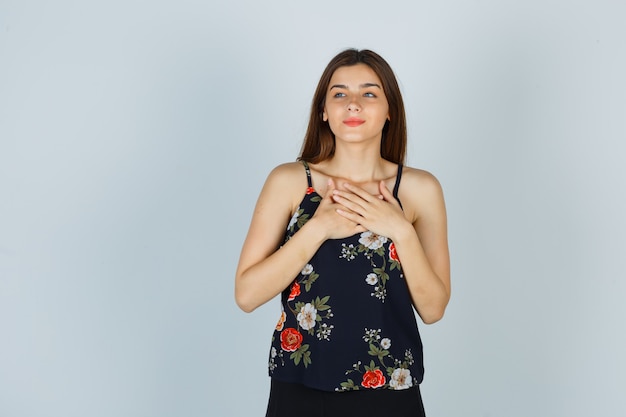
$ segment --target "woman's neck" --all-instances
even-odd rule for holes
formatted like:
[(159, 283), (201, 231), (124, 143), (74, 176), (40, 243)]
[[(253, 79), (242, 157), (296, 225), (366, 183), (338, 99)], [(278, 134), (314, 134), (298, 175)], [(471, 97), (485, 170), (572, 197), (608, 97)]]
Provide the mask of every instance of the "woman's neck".
[(346, 147), (337, 147), (332, 158), (322, 162), (319, 165), (327, 175), (344, 178), (357, 183), (364, 183), (374, 181), (378, 181), (387, 177), (390, 162), (383, 159), (380, 155), (380, 145), (378, 144), (374, 150), (373, 147), (358, 147), (354, 146)]

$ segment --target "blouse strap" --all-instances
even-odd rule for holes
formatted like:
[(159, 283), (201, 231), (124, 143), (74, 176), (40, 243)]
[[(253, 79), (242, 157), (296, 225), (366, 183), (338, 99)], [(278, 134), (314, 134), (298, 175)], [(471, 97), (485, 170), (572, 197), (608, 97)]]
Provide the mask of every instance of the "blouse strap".
[(398, 197), (398, 192), (402, 174), (403, 166), (402, 164), (398, 164), (398, 169), (397, 173), (396, 180), (393, 191), (393, 197), (399, 202), (400, 206), (401, 207), (403, 206), (402, 205)]
[(307, 177), (308, 187), (312, 187), (312, 182), (310, 169), (307, 162), (305, 161), (301, 161), (305, 169), (305, 170)]

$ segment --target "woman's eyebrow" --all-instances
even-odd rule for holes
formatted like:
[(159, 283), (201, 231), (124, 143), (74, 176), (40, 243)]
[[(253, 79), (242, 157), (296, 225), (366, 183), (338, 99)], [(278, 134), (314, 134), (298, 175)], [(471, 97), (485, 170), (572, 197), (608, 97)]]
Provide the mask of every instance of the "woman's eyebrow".
[[(383, 88), (379, 85), (375, 83), (365, 83), (358, 86), (360, 87), (358, 88), (378, 87), (377, 88), (381, 89)], [(334, 88), (347, 89), (348, 89), (348, 86), (347, 85), (339, 84), (335, 84), (328, 89), (331, 90)]]

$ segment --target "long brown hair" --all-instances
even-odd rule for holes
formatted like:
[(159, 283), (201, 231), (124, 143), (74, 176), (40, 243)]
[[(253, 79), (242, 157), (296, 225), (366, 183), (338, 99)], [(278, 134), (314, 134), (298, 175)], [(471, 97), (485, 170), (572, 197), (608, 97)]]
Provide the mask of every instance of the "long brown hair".
[(370, 50), (347, 49), (341, 52), (332, 59), (324, 70), (316, 89), (312, 102), (309, 122), (300, 155), (297, 159), (312, 163), (317, 163), (331, 158), (335, 151), (335, 139), (328, 123), (323, 121), (322, 116), (328, 87), (332, 76), (339, 67), (356, 65), (361, 63), (370, 67), (380, 79), (388, 102), (390, 118), (383, 127), (380, 153), (382, 158), (398, 164), (404, 164), (406, 151), (407, 139), (406, 119), (403, 101), (396, 78), (390, 66), (381, 56)]

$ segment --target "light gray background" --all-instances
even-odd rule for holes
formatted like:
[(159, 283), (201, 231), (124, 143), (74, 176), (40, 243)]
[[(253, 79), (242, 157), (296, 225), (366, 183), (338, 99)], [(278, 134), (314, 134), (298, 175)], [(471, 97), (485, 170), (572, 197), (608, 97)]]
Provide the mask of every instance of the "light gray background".
[(61, 417), (262, 416), (267, 396), (266, 363), (270, 337), (279, 309), (275, 300), (246, 316), (233, 302), (234, 269), (258, 192), (267, 174), (277, 164), (296, 159), (315, 85), (327, 61), (344, 47), (370, 48), (382, 54), (396, 71), (406, 102), (410, 131), (409, 164), (432, 171), (442, 181), (448, 205), (454, 294), (443, 322), (422, 327), (427, 373), (422, 388), (429, 417), (623, 416), (626, 412), (625, 250), (626, 6), (622, 1), (264, 1), (1, 1), (0, 6), (0, 415), (4, 417), (57, 416)]

